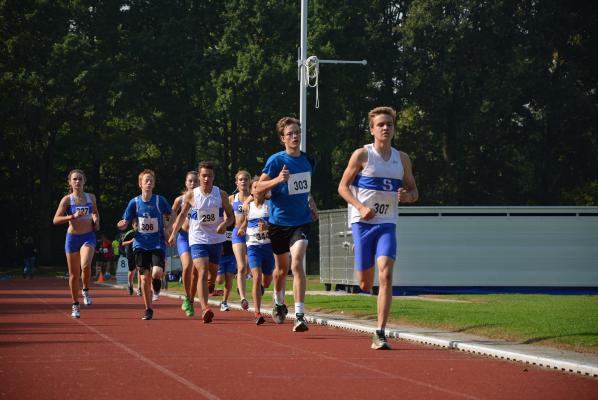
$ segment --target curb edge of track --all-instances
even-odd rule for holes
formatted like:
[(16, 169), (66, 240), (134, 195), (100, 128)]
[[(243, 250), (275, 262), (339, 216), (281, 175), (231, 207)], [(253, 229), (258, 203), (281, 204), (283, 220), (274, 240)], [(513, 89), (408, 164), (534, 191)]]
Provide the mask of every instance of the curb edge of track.
[[(389, 329), (385, 332), (387, 337), (413, 342), (426, 345), (447, 348), (509, 361), (514, 361), (550, 369), (592, 377), (598, 377), (598, 365), (588, 364), (570, 360), (566, 360), (534, 355), (519, 351), (494, 348), (490, 345), (486, 345), (457, 340), (444, 339), (422, 334), (405, 332), (394, 329)], [(353, 322), (349, 322), (317, 314), (305, 315), (305, 318), (309, 323), (343, 329), (351, 331), (372, 334), (377, 328)], [(182, 300), (184, 296), (179, 294), (163, 293), (163, 296)], [(123, 284), (99, 283), (99, 285), (120, 288), (126, 288)], [(243, 311), (241, 304), (229, 303), (231, 309)], [(221, 303), (215, 300), (208, 300), (209, 304), (215, 306)], [(290, 314), (285, 317), (290, 320), (295, 320), (294, 316)], [(269, 310), (262, 313), (272, 315)], [(255, 311), (252, 306), (247, 311)], [(504, 347), (506, 343), (500, 343)]]

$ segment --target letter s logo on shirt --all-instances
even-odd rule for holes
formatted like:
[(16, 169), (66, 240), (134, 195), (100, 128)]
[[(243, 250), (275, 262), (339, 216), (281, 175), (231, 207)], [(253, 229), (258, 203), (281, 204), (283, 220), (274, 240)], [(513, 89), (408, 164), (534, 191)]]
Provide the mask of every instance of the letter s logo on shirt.
[(392, 191), (393, 187), (391, 179), (383, 179), (383, 190), (388, 191)]

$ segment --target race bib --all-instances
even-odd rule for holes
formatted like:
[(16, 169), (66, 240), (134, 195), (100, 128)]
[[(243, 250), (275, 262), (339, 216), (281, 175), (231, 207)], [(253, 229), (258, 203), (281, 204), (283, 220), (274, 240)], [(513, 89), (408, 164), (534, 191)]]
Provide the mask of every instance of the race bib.
[(304, 173), (292, 174), (289, 176), (288, 185), (288, 189), (289, 195), (294, 195), (298, 194), (307, 193), (310, 191), (311, 183), (311, 172), (302, 172)]
[(152, 218), (138, 217), (138, 231), (141, 233), (157, 233), (159, 229), (159, 225), (158, 220), (157, 218)]
[(216, 224), (218, 221), (219, 209), (217, 208), (210, 208), (206, 209), (202, 209), (197, 211), (198, 212), (197, 216), (200, 224)]
[(90, 208), (87, 206), (75, 206), (75, 213), (80, 211), (80, 215), (85, 216), (89, 215), (90, 213)]

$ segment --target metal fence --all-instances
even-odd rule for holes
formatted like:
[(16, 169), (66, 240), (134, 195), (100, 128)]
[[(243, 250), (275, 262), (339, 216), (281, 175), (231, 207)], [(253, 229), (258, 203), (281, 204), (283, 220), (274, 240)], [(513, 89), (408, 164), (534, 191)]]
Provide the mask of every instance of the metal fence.
[[(518, 292), (525, 288), (570, 288), (598, 290), (598, 207), (399, 207), (399, 220), (397, 227), (398, 259), (393, 272), (393, 286), (400, 288), (426, 288), (432, 291), (443, 292), (452, 290), (465, 291), (469, 288), (493, 288), (496, 292), (503, 288), (516, 288)], [(347, 218), (347, 209), (320, 211), (319, 233), (320, 247), (320, 279), (329, 288), (336, 285), (351, 291), (357, 283), (354, 273), (352, 247), (353, 241)]]

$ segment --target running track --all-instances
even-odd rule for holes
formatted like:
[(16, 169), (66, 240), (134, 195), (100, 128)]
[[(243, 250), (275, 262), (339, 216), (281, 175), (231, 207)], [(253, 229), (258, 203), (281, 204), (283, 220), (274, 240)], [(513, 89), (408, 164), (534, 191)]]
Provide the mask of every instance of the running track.
[(140, 298), (128, 296), (123, 290), (101, 287), (92, 287), (94, 306), (82, 309), (80, 320), (71, 320), (67, 281), (52, 278), (0, 280), (0, 399), (62, 399), (66, 398), (119, 399), (334, 399), (598, 399), (598, 379), (547, 370), (522, 364), (490, 359), (466, 353), (393, 341), (394, 351), (374, 351), (369, 349), (370, 338), (365, 335), (313, 325), (307, 333), (293, 333), (291, 321), (276, 326), (268, 316), (265, 326), (254, 326), (252, 313), (236, 311), (222, 313), (216, 309), (213, 324), (202, 324), (197, 316), (192, 319), (184, 316), (179, 301), (163, 297), (155, 307), (155, 320), (142, 322), (143, 307)]

